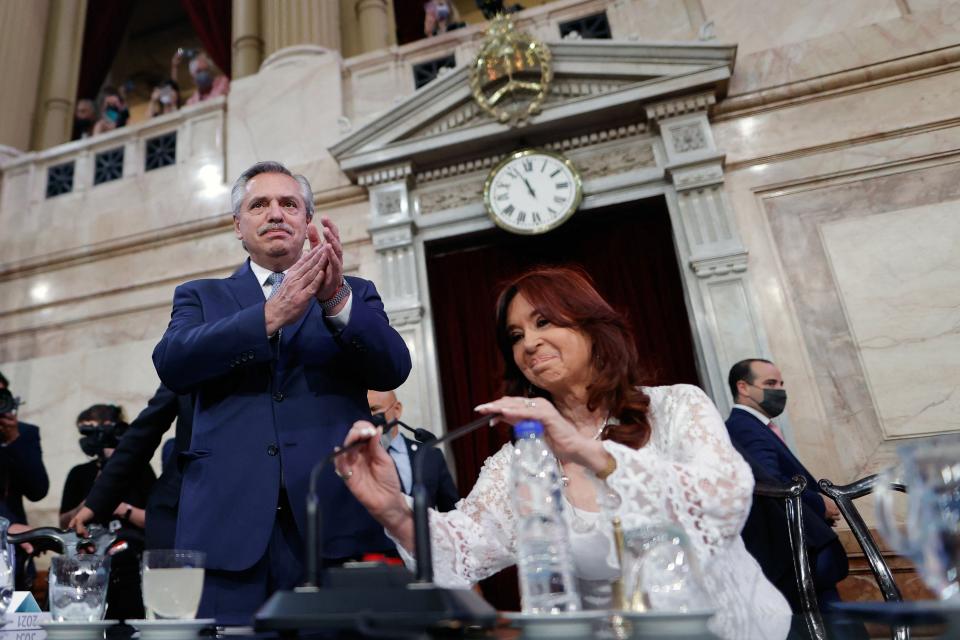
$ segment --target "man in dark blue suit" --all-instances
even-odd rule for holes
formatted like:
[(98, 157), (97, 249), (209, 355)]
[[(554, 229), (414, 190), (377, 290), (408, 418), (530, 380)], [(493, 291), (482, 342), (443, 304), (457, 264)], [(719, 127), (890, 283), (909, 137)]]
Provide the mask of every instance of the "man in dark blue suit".
[[(42, 459), (39, 430), (38, 426), (18, 421), (15, 402), (9, 392), (7, 378), (0, 372), (0, 387), (6, 397), (2, 404), (9, 405), (9, 410), (0, 415), (0, 516), (10, 521), (12, 533), (29, 529), (22, 498), (35, 502), (45, 498), (49, 488), (49, 481)], [(32, 579), (33, 565), (28, 563), (26, 573), (18, 572), (16, 578), (16, 589), (27, 589)], [(17, 567), (23, 567), (27, 559), (24, 550), (17, 548)]]
[[(779, 429), (771, 420), (783, 412), (786, 402), (786, 393), (780, 371), (771, 361), (760, 359), (748, 359), (737, 363), (730, 370), (728, 382), (735, 404), (726, 423), (732, 442), (751, 467), (757, 480), (786, 484), (796, 475), (805, 476), (808, 485), (802, 495), (805, 530), (820, 606), (840, 599), (835, 585), (848, 574), (848, 561), (844, 550), (832, 527), (839, 516), (839, 511), (833, 502), (815, 490), (816, 480), (788, 448)], [(769, 579), (778, 586), (796, 610), (798, 601), (795, 575), (790, 557), (785, 511), (773, 498), (756, 497), (742, 535), (746, 547), (758, 561)]]
[[(313, 196), (308, 182), (277, 163), (256, 163), (238, 178), (231, 192), (235, 234), (251, 257), (229, 278), (192, 281), (176, 288), (170, 324), (152, 356), (161, 380), (174, 392), (194, 395), (194, 417), (191, 447), (181, 454), (183, 476), (176, 536), (177, 547), (205, 551), (207, 568), (199, 616), (213, 616), (225, 623), (245, 623), (273, 590), (293, 588), (302, 578), (306, 522), (305, 501), (311, 468), (343, 441), (353, 421), (369, 417), (366, 389), (394, 389), (406, 379), (412, 364), (404, 341), (390, 325), (374, 285), (365, 279), (342, 276), (342, 249), (335, 225), (324, 217), (322, 236), (312, 224)], [(393, 548), (381, 529), (335, 475), (332, 464), (320, 475), (320, 507), (325, 523), (322, 554), (327, 562)]]
[(425, 447), (401, 434), (395, 421), (401, 418), (403, 406), (393, 391), (386, 392), (371, 390), (367, 395), (371, 415), (383, 414), (385, 424), (382, 442), (396, 465), (403, 492), (411, 496), (413, 480), (413, 466), (419, 457), (424, 456), (421, 469), (421, 479), (427, 491), (428, 499), (428, 507), (444, 512), (452, 510), (460, 497), (441, 450), (434, 447)]

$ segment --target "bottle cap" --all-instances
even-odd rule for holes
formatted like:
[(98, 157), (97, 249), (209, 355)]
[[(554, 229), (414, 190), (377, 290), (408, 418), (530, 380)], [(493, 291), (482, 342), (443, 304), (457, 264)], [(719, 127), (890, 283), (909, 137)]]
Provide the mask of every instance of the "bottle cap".
[(516, 439), (526, 438), (532, 435), (541, 436), (543, 435), (543, 426), (541, 422), (533, 420), (526, 420), (520, 422), (514, 426), (514, 434)]

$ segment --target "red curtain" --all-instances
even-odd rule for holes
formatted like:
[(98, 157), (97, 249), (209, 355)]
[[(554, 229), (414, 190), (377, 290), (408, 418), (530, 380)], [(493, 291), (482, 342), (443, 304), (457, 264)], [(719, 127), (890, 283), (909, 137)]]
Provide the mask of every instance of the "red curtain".
[(232, 16), (232, 0), (181, 0), (181, 4), (188, 15), (192, 27), (199, 37), (204, 49), (214, 63), (227, 77), (231, 76), (232, 45), (231, 40)]
[[(637, 344), (651, 384), (699, 383), (691, 332), (668, 213), (663, 198), (651, 199), (582, 214), (550, 233), (532, 237), (513, 235), (501, 230), (427, 245), (427, 265), (446, 423), (451, 428), (473, 420), (475, 405), (500, 396), (501, 365), (494, 335), (494, 302), (503, 282), (536, 264), (579, 264), (592, 276), (601, 294), (616, 308), (626, 312), (635, 331)], [(478, 431), (452, 444), (460, 493), (465, 496), (473, 486), (485, 459), (497, 451), (510, 437), (506, 427)], [(518, 608), (516, 573), (504, 572), (483, 583), (484, 596), (499, 610)]]
[(121, 44), (135, 4), (129, 0), (88, 0), (85, 21), (81, 60), (76, 99), (95, 99), (112, 65)]

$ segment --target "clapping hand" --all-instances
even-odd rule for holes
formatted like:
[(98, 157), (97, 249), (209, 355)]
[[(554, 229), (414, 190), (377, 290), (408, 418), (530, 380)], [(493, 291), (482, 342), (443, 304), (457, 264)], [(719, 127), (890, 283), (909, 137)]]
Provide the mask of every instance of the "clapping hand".
[(307, 234), (311, 249), (302, 254), (295, 264), (288, 269), (278, 291), (266, 303), (264, 311), (267, 335), (272, 336), (282, 327), (294, 322), (302, 316), (324, 282), (329, 260), (329, 251), (325, 245), (321, 245), (319, 231), (312, 225), (307, 225)]
[(329, 300), (335, 296), (343, 280), (343, 252), (338, 229), (329, 217), (323, 216), (321, 220), (323, 239), (322, 251), (325, 253), (328, 266), (323, 273), (323, 278), (316, 295), (319, 302)]

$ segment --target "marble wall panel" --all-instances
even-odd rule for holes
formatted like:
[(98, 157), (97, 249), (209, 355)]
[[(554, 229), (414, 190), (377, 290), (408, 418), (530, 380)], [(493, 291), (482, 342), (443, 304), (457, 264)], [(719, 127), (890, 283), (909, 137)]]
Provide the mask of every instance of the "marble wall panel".
[(717, 146), (726, 152), (728, 164), (735, 164), (827, 145), (853, 146), (852, 140), (868, 141), (872, 137), (915, 127), (929, 126), (955, 120), (960, 102), (960, 71), (954, 71), (876, 87), (869, 94), (853, 93), (796, 105), (718, 123), (712, 128)]
[(820, 228), (827, 254), (885, 438), (915, 436), (960, 431), (960, 371), (955, 367), (960, 350), (960, 210), (960, 200), (910, 209), (827, 223)]
[(721, 42), (738, 42), (738, 52), (742, 55), (805, 41), (825, 35), (900, 17), (900, 12), (895, 0), (807, 0), (803, 2), (795, 2), (791, 0), (767, 0), (760, 4), (752, 0), (700, 0), (707, 18), (714, 22), (716, 36)]
[(36, 525), (55, 525), (66, 476), (72, 467), (87, 460), (79, 448), (75, 421), (78, 413), (92, 404), (103, 402), (119, 404), (124, 407), (128, 419), (132, 419), (145, 405), (159, 383), (149, 358), (157, 339), (148, 339), (98, 348), (89, 348), (17, 362), (6, 362), (2, 365), (4, 373), (10, 380), (12, 390), (27, 400), (21, 412), (21, 418), (40, 427), (43, 456), (50, 480), (50, 490), (46, 498), (37, 503), (27, 503), (29, 520)]
[(341, 174), (338, 166), (326, 149), (337, 141), (342, 134), (338, 120), (345, 115), (341, 75), (342, 62), (338, 54), (321, 48), (300, 47), (304, 51), (271, 65), (264, 66), (258, 73), (233, 82), (228, 100), (227, 129), (227, 181), (231, 182), (245, 169), (256, 162), (264, 160), (277, 160), (292, 168), (308, 164), (313, 168), (307, 176), (316, 192), (350, 183)]
[[(706, 0), (710, 5), (717, 5), (718, 13), (707, 10), (707, 19), (715, 20), (714, 15), (724, 16), (716, 28), (720, 41), (739, 43), (736, 72), (731, 81), (730, 95), (738, 95), (879, 63), (955, 46), (960, 35), (960, 1), (947, 0), (919, 8), (910, 14), (900, 16), (892, 0), (827, 1), (790, 3), (785, 0), (758, 4), (750, 1)], [(757, 27), (767, 21), (782, 28)], [(790, 40), (782, 40), (785, 31), (791, 34)], [(795, 12), (799, 14), (792, 23), (789, 16)]]
[[(833, 460), (835, 472), (847, 481), (874, 471), (890, 462), (893, 452), (892, 443), (885, 442), (876, 406), (871, 396), (859, 349), (843, 307), (843, 301), (820, 232), (822, 226), (840, 221), (865, 222), (871, 216), (953, 201), (960, 198), (960, 163), (921, 166), (890, 173), (836, 181), (816, 182), (792, 189), (777, 189), (761, 195), (760, 201), (783, 271), (783, 294), (788, 298), (813, 376), (813, 380), (827, 423), (821, 426), (819, 438), (831, 437), (835, 444), (822, 450)], [(849, 452), (839, 457), (837, 451)]]

